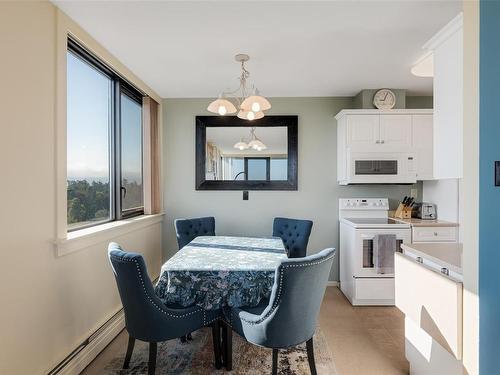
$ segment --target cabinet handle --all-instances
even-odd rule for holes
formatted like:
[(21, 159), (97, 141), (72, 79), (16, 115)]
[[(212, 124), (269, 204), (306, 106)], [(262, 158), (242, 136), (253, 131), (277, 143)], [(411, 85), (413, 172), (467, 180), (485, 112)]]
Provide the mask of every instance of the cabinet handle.
[(381, 142), (378, 140), (374, 143), (379, 144)]
[(436, 232), (434, 232), (434, 236), (438, 236), (438, 233)]
[(383, 140), (381, 140), (380, 143), (384, 144), (386, 142)]
[(417, 257), (416, 260), (416, 262), (421, 263), (423, 263), (423, 258), (421, 257)]
[(449, 270), (447, 268), (443, 267), (442, 269), (441, 267), (441, 273), (446, 274), (444, 275), (449, 275)]

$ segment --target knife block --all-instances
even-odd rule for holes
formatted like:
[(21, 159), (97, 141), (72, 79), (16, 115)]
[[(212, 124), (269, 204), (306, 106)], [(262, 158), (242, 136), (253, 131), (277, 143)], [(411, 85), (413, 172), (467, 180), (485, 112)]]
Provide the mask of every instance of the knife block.
[(394, 214), (395, 219), (396, 218), (405, 219), (410, 219), (412, 216), (412, 208), (410, 207), (406, 207), (402, 204), (404, 203), (400, 203), (397, 208)]

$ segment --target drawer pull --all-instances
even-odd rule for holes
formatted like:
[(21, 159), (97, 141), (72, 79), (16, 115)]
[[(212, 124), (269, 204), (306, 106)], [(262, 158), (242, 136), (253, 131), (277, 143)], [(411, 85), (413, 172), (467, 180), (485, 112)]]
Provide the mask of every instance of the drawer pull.
[(444, 268), (441, 268), (441, 273), (446, 274), (444, 275), (449, 275), (449, 271), (446, 267), (442, 267)]
[(438, 233), (436, 232), (434, 232), (434, 236), (438, 236)]
[(418, 256), (416, 259), (416, 262), (421, 263), (423, 263), (423, 261), (422, 257)]

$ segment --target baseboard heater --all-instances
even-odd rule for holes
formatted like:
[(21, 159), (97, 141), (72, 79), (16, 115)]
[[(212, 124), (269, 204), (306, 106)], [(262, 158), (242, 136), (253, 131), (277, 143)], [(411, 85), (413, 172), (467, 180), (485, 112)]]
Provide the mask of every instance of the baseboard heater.
[[(82, 343), (48, 373), (46, 375), (69, 375), (78, 374), (93, 361), (102, 350), (125, 328), (125, 318), (123, 308), (122, 308), (103, 324)], [(152, 280), (153, 286), (158, 282), (159, 275)]]
[(79, 374), (123, 329), (125, 327), (125, 323), (123, 309), (121, 309), (116, 313), (85, 340), (65, 358), (46, 375), (66, 375)]

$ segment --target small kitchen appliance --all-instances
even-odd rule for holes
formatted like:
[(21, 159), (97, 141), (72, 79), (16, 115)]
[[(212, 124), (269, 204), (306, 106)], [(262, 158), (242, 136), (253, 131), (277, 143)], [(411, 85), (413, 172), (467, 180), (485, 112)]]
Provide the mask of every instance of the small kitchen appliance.
[(413, 210), (413, 214), (414, 216), (423, 220), (433, 220), (437, 219), (437, 214), (436, 205), (432, 203), (424, 202), (420, 203), (416, 203)]

